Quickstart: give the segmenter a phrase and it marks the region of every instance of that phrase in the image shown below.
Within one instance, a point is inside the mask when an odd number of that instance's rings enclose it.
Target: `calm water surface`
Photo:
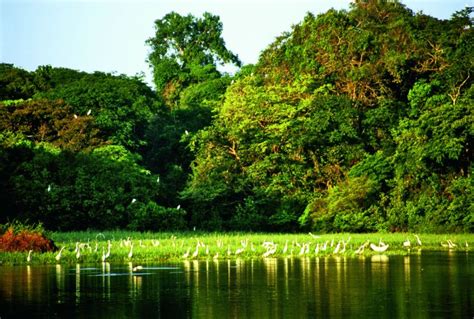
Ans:
[[[142,264],[143,269],[133,272],[134,264],[117,264],[26,266],[0,266],[0,319],[15,318],[259,318],[474,318],[474,269],[471,256],[467,253],[454,253],[444,252],[405,256],[378,256],[363,258],[348,258],[342,257],[213,261],[188,261],[170,264]]]

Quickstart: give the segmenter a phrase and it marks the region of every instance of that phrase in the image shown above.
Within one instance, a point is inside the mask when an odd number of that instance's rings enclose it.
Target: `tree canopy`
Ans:
[[[216,230],[351,232],[393,231],[474,232],[473,152],[474,122],[473,52],[473,9],[468,7],[453,14],[450,20],[442,20],[412,11],[397,1],[360,0],[352,4],[349,10],[331,10],[316,16],[311,13],[263,50],[257,64],[242,66],[237,56],[225,46],[220,18],[207,12],[201,17],[183,16],[173,12],[155,21],[155,35],[146,42],[151,48],[148,60],[153,71],[155,88],[150,88],[141,78],[97,72],[91,73],[48,66],[29,72],[8,64],[0,64],[0,221],[16,218],[42,222],[51,229],[124,228],[143,230],[199,229]],[[223,63],[241,67],[234,76],[219,71]]]

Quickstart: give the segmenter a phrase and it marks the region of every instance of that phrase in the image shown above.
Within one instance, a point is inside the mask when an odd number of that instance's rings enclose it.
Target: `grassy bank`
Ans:
[[[423,251],[470,251],[474,245],[474,234],[414,234],[400,233],[350,234],[326,234],[322,235],[306,234],[234,233],[201,233],[197,232],[177,233],[145,233],[118,231],[109,231],[105,232],[80,232],[52,233],[51,237],[61,251],[60,258],[58,252],[39,253],[31,252],[30,264],[85,263],[107,262],[118,263],[131,261],[142,262],[174,261],[188,259],[226,259],[245,258],[290,257],[298,258],[302,256],[321,257],[336,255],[351,257],[379,254],[394,255],[419,253]],[[28,253],[2,253],[0,255],[0,264],[26,264]],[[384,244],[389,245],[384,252],[378,252],[370,248],[371,244],[384,250]],[[421,240],[420,245],[416,236]]]

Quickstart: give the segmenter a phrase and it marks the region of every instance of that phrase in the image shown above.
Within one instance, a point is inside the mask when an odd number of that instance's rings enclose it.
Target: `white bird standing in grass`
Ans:
[[[276,252],[278,244],[277,246],[277,244],[273,244],[273,246],[269,246],[267,249],[267,250],[262,256],[265,258],[269,256],[274,254]]]
[[[449,249],[452,249],[456,247],[457,245],[449,239],[447,240]]]
[[[128,258],[131,259],[133,255],[133,243],[131,243],[130,246],[130,250],[128,254]]]
[[[407,239],[407,240],[403,242],[403,247],[407,248],[409,249],[411,245],[411,243],[409,239]]]
[[[333,253],[334,254],[340,253],[339,252],[341,245],[341,241],[339,241],[336,246]]]
[[[197,244],[196,247],[195,251],[193,252],[192,257],[193,259],[197,257],[198,257],[199,251],[199,244]]]
[[[417,244],[420,246],[422,246],[422,243],[418,235],[415,234],[414,236],[415,236],[417,240]]]
[[[33,251],[34,250],[29,250],[27,258],[27,262],[29,263],[30,262],[32,258],[31,255]]]
[[[322,245],[320,250],[322,251],[326,251],[328,243],[330,242],[328,241],[327,241]]]
[[[362,244],[355,252],[355,254],[359,255],[363,253],[366,245],[364,244]]]
[[[370,244],[370,248],[374,251],[379,252],[383,252],[387,250],[389,246],[389,245],[384,243],[380,240],[379,244],[378,246],[372,243]]]
[[[286,253],[288,249],[288,240],[286,240],[285,245],[282,252],[283,254],[287,254]]]
[[[101,258],[102,262],[105,262],[107,257],[105,251],[105,250],[102,246],[102,257]]]
[[[60,261],[62,254],[63,249],[64,251],[65,246],[63,246],[55,257],[56,261]]]
[[[315,235],[310,232],[308,233],[312,238],[317,239],[322,238],[319,236]]]
[[[187,259],[189,256],[190,252],[190,248],[188,248],[188,250],[184,253],[182,257],[185,259]]]

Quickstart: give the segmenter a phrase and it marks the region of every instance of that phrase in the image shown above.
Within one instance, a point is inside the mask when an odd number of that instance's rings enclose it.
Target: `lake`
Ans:
[[[187,261],[176,263],[164,263],[142,264],[134,271],[137,264],[93,264],[30,266],[0,266],[0,319],[17,318],[255,318],[474,318],[474,267],[469,252],[425,252],[406,256],[377,256],[356,258],[348,257],[268,259],[249,260]]]

